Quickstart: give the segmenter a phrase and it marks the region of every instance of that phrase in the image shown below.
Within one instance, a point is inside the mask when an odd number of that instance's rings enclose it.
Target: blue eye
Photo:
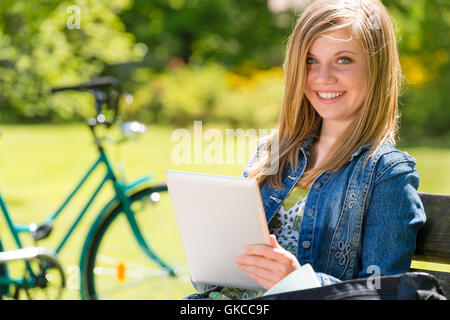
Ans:
[[[352,62],[352,60],[350,58],[346,57],[343,57],[339,58],[339,61],[343,60],[346,61],[348,62],[344,62],[341,64],[347,64]]]
[[[352,62],[352,59],[347,57],[341,57],[338,60],[340,65],[341,64],[348,64]],[[308,57],[306,61],[306,64],[310,64],[317,63],[317,60],[311,57]]]

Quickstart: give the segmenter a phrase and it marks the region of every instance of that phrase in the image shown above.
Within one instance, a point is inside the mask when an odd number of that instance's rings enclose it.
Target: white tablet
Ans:
[[[245,246],[251,244],[261,244],[270,245],[269,232],[258,185],[255,179],[174,171],[169,170],[165,172],[169,194],[174,210],[191,275],[191,280],[196,283],[203,283],[249,289],[263,289],[260,285],[236,267],[235,260],[236,256],[242,253]]]

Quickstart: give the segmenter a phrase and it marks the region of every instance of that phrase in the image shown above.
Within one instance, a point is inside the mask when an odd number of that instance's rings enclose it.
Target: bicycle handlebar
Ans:
[[[112,77],[107,76],[107,77],[94,78],[89,82],[78,85],[72,86],[68,86],[52,88],[51,91],[53,93],[57,92],[70,90],[83,91],[92,89],[96,89],[113,86],[118,86],[120,82],[116,79]]]
[[[96,111],[95,124],[91,120],[90,125],[105,124],[109,126],[116,120],[119,110],[119,102],[121,94],[121,89],[119,85],[119,81],[113,77],[109,76],[95,78],[88,82],[77,85],[52,88],[51,93],[66,91],[90,91],[94,96],[96,103]],[[107,108],[112,109],[114,114],[111,122],[107,122],[102,113],[103,103],[106,103]]]

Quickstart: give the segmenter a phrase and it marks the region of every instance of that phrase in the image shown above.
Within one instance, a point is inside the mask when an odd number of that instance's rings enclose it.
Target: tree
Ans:
[[[145,46],[136,43],[133,35],[125,31],[125,27],[117,14],[132,4],[127,0],[99,0],[61,1],[57,0],[31,1],[1,0],[0,8],[0,120],[5,121],[21,118],[36,121],[55,119],[70,119],[85,115],[89,110],[90,97],[84,94],[69,94],[50,96],[49,91],[52,86],[67,85],[89,80],[103,71],[105,65],[141,60],[145,53]]]

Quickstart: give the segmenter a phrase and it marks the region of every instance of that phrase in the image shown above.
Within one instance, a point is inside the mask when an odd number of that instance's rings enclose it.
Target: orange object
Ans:
[[[121,282],[125,280],[126,272],[125,264],[121,262],[117,265],[117,277],[120,283]]]

